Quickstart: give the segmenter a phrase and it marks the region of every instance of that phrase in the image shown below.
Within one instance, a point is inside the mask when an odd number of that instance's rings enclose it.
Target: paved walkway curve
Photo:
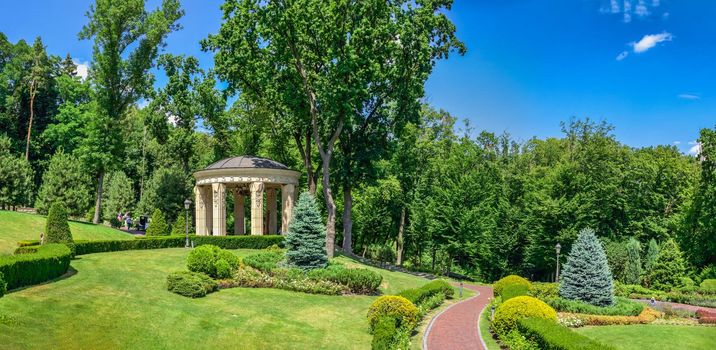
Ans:
[[[452,305],[435,316],[430,322],[425,332],[423,339],[423,350],[469,350],[474,349],[481,350],[485,350],[486,348],[478,330],[478,321],[481,313],[488,303],[493,294],[492,287],[488,286],[478,286],[465,284],[464,287],[477,292],[478,294],[468,299]]]

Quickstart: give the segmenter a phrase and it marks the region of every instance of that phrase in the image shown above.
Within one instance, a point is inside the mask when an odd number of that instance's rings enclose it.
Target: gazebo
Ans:
[[[250,195],[251,235],[278,234],[277,227],[277,191],[281,191],[281,233],[287,232],[294,205],[300,172],[292,170],[280,163],[267,159],[249,156],[239,156],[218,161],[195,173],[196,185],[194,189],[195,201],[196,235],[226,235],[226,194],[232,193],[234,201],[234,235],[245,235],[244,209],[245,197]],[[266,213],[264,217],[264,193],[266,203],[265,208]]]

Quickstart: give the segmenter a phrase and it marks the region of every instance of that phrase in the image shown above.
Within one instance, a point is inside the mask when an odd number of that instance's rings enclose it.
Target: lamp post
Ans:
[[[186,236],[185,244],[185,248],[189,248],[190,247],[189,240],[188,229],[189,227],[188,222],[189,224],[188,213],[189,209],[192,203],[191,199],[186,199],[184,202],[185,214],[186,212],[185,221],[185,238]]]
[[[557,243],[555,247],[557,259],[556,271],[556,275],[555,282],[559,282],[559,265],[560,261],[559,259],[561,247],[560,243]]]

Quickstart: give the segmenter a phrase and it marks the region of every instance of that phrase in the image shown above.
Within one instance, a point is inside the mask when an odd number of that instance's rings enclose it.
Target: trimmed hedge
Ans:
[[[498,335],[503,336],[507,335],[514,328],[519,320],[532,317],[545,319],[557,322],[557,315],[555,310],[540,300],[529,296],[519,296],[511,299],[500,304],[495,311],[494,318],[492,325],[494,330]]]
[[[76,242],[76,255],[80,255],[105,252],[132,250],[155,249],[185,247],[185,236],[161,236],[159,237],[153,237],[139,238],[132,240],[102,240],[96,241]],[[223,249],[264,249],[273,245],[278,245],[282,244],[284,237],[279,235],[233,236],[199,236],[193,235],[189,238],[197,246],[208,244],[215,245]]]
[[[218,289],[217,282],[210,278],[208,275],[201,273],[186,271],[170,273],[167,278],[167,289],[172,292],[181,295],[192,298],[202,297]]]
[[[625,316],[638,316],[645,308],[644,304],[624,298],[616,297],[615,302],[612,306],[604,307],[599,307],[585,302],[560,298],[544,299],[544,301],[556,310],[560,312],[600,315]]]
[[[529,295],[529,287],[521,284],[516,284],[512,285],[509,285],[504,288],[502,292],[502,300],[503,302],[515,297],[521,296],[525,296]]]
[[[396,327],[400,328],[401,327],[412,330],[417,325],[419,316],[417,307],[415,305],[405,298],[400,296],[381,296],[373,302],[369,308],[367,316],[370,326],[371,332],[372,334],[380,318],[387,317],[395,318],[396,322]]]
[[[398,321],[396,318],[387,316],[379,319],[375,325],[371,347],[372,350],[384,350],[407,349],[409,348],[410,340],[410,330],[403,328],[397,327]]]
[[[20,240],[22,241],[18,241],[17,243],[19,247],[31,246],[35,246],[40,245],[40,241],[38,240]]]
[[[416,305],[420,304],[424,301],[436,294],[441,293],[445,295],[445,297],[450,298],[454,295],[454,289],[449,283],[443,280],[434,280],[418,288],[411,289],[407,289],[399,293],[398,295],[404,297]]]
[[[4,276],[1,272],[0,274],[0,297],[2,297],[7,291],[7,284],[4,279]]]
[[[383,278],[379,273],[363,268],[348,269],[340,265],[334,265],[321,269],[315,269],[308,272],[308,278],[315,280],[327,280],[339,284],[348,288],[352,293],[359,294],[370,294],[376,292],[382,282]]]
[[[72,253],[66,245],[62,244],[45,244],[36,249],[35,253],[6,256],[0,256],[0,273],[2,273],[7,284],[7,288],[11,290],[19,287],[41,283],[61,276],[68,270]]]
[[[540,349],[547,350],[595,350],[614,349],[573,331],[566,327],[558,324],[554,321],[537,318],[526,318],[518,321],[517,328],[522,335],[526,337],[529,341],[536,343]]]
[[[516,275],[509,275],[497,281],[493,285],[493,291],[496,296],[501,295],[504,288],[509,285],[524,285],[529,289],[533,288],[531,282],[524,278]]]

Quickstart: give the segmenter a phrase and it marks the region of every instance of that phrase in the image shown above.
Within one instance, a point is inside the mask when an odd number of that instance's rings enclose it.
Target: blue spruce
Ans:
[[[286,261],[288,266],[300,268],[306,270],[325,267],[328,261],[325,246],[325,228],[319,211],[313,196],[305,192],[301,194],[294,210],[293,217],[289,226],[284,242],[287,249],[286,256]]]
[[[612,305],[614,299],[612,274],[608,265],[607,257],[601,244],[592,229],[582,229],[579,234],[571,249],[560,280],[559,294],[564,298],[581,301],[598,306],[607,306]]]

